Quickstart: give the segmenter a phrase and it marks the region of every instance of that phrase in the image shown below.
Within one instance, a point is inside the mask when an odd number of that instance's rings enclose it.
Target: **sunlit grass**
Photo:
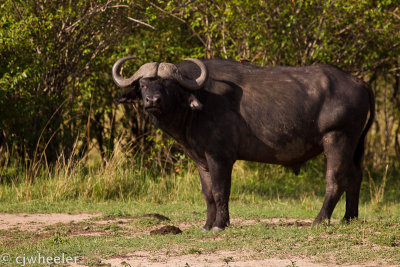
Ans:
[[[93,212],[100,213],[98,217],[79,222],[52,225],[39,232],[26,232],[15,229],[0,231],[0,241],[7,245],[0,248],[0,252],[9,254],[14,258],[20,255],[37,255],[38,251],[43,255],[65,255],[79,256],[81,263],[92,266],[99,266],[106,259],[139,251],[146,251],[154,255],[174,256],[188,254],[196,254],[211,255],[216,252],[231,251],[234,259],[240,259],[244,253],[254,259],[279,258],[307,258],[309,261],[342,265],[347,264],[361,264],[373,262],[378,265],[399,263],[400,257],[400,236],[398,230],[400,226],[400,211],[399,204],[386,204],[384,209],[376,210],[369,204],[362,204],[360,219],[349,224],[344,224],[336,220],[330,225],[323,224],[317,227],[311,227],[310,223],[305,225],[293,223],[287,223],[286,218],[313,218],[320,207],[321,201],[307,197],[297,200],[275,200],[265,201],[259,200],[253,203],[245,203],[241,201],[232,201],[230,207],[233,220],[231,226],[217,236],[210,233],[201,234],[200,230],[205,220],[205,205],[201,202],[189,203],[185,201],[178,201],[162,203],[155,203],[120,200],[116,201],[94,202],[68,201],[50,204],[43,201],[16,203],[0,203],[0,212]],[[152,236],[149,231],[165,224],[155,219],[143,218],[139,216],[148,213],[159,213],[172,219],[166,224],[178,225],[185,231],[180,235]],[[335,220],[343,216],[344,206],[342,201],[335,213]],[[275,223],[267,223],[268,218],[281,218]],[[90,232],[100,232],[100,235],[91,236]]]

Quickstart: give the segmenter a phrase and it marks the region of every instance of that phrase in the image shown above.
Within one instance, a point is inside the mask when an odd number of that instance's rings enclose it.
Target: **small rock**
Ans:
[[[158,229],[150,231],[151,236],[152,235],[156,235],[156,234],[160,235],[173,234],[180,234],[183,232],[178,227],[167,225],[169,226],[164,226]]]
[[[167,217],[157,213],[152,213],[148,214],[145,214],[139,217],[148,217],[155,218],[161,221],[169,221],[171,220]]]

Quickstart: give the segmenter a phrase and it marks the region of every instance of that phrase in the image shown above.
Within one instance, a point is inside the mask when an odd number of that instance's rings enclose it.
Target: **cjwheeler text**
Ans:
[[[26,256],[25,254],[22,256],[17,256],[15,260],[15,261],[18,265],[23,266],[34,264],[70,264],[74,263],[76,264],[79,257],[77,256],[71,257],[73,256],[66,256],[63,252],[61,256],[53,256],[55,257],[49,256],[46,257],[38,253],[38,255],[32,256]]]

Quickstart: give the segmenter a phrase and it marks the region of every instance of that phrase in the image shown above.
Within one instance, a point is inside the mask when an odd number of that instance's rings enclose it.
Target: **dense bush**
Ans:
[[[32,180],[43,166],[51,166],[63,159],[83,160],[88,163],[108,161],[113,152],[116,142],[122,143],[136,161],[146,165],[150,159],[163,172],[173,170],[187,160],[173,142],[168,141],[148,123],[140,105],[135,108],[118,107],[112,102],[118,91],[113,84],[110,74],[111,67],[117,58],[132,54],[140,59],[126,68],[126,75],[132,74],[143,62],[154,61],[178,62],[185,57],[247,59],[258,65],[304,65],[320,63],[334,64],[370,83],[375,91],[377,116],[368,140],[366,162],[366,171],[374,182],[391,177],[398,179],[400,148],[400,12],[398,0],[316,1],[311,0],[261,1],[248,0],[216,1],[129,1],[103,0],[56,1],[36,0],[20,1],[4,0],[0,5],[0,163],[3,168],[0,181],[12,179],[12,172],[6,170],[10,164],[20,164],[31,173],[27,176]]]

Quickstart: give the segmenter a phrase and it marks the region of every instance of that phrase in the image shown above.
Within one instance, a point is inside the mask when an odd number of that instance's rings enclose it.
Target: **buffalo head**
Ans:
[[[130,103],[141,96],[143,101],[144,107],[146,111],[155,116],[159,116],[172,111],[178,106],[186,106],[194,110],[201,109],[201,104],[191,92],[201,89],[204,85],[207,78],[207,69],[203,62],[197,59],[189,58],[184,60],[190,61],[197,65],[200,70],[200,76],[195,79],[188,79],[181,73],[176,65],[169,63],[163,63],[153,62],[142,65],[134,75],[128,78],[123,78],[121,74],[121,68],[124,62],[135,57],[125,57],[118,60],[114,65],[112,71],[112,75],[115,83],[122,88],[128,88],[116,99],[117,103]]]

